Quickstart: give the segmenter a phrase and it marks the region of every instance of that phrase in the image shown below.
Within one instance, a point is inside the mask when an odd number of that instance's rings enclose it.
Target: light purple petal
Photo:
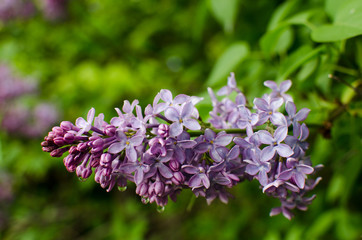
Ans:
[[[190,98],[190,97],[184,94],[180,94],[175,97],[173,102],[175,103],[173,104],[181,104],[189,100]]]
[[[249,174],[250,175],[254,176],[255,175],[259,172],[259,167],[256,165],[252,163],[253,164],[248,164],[246,167],[246,168],[245,172]]]
[[[190,102],[189,102],[185,104],[182,109],[181,114],[181,119],[184,119],[190,117],[194,109],[194,107],[192,103]]]
[[[179,121],[180,117],[180,115],[177,109],[173,107],[170,107],[165,110],[165,116],[168,120],[176,122],[177,121]]]
[[[305,178],[303,174],[299,173],[295,173],[293,178],[296,184],[300,189],[304,189],[305,183]]]
[[[95,109],[93,108],[91,108],[88,113],[87,116],[87,122],[90,123],[93,121],[95,114]]]
[[[311,110],[307,108],[302,108],[295,116],[295,120],[299,121],[303,121],[307,118],[309,113]]]
[[[121,141],[126,141],[128,139],[124,132],[120,130],[117,130],[115,135],[118,140]]]
[[[287,112],[289,116],[293,117],[296,113],[296,107],[294,103],[290,101],[287,101],[285,106],[286,112]]]
[[[210,186],[210,181],[208,177],[207,178],[206,174],[199,174],[203,184],[207,190]]]
[[[196,188],[202,186],[202,182],[201,184],[202,179],[200,178],[199,174],[195,174],[197,175],[193,175],[190,179],[188,183],[189,187],[194,188]]]
[[[173,173],[172,172],[168,167],[161,163],[160,162],[157,166],[157,167],[159,171],[162,176],[168,179],[173,177]]]
[[[229,93],[229,87],[227,86],[225,86],[221,88],[217,93],[218,96],[228,95]]]
[[[113,143],[108,149],[108,152],[114,154],[121,152],[125,147],[126,146],[124,142],[115,142],[117,143]]]
[[[278,112],[275,112],[271,115],[271,119],[270,119],[273,124],[277,126],[287,126],[287,121],[285,117],[282,113]]]
[[[162,89],[160,92],[160,95],[161,99],[167,103],[172,103],[172,95],[171,91],[166,89]]]
[[[137,168],[136,172],[135,170],[134,178],[136,185],[139,185],[143,180],[144,176],[144,172],[141,168]]]
[[[130,113],[132,111],[130,102],[128,100],[124,100],[124,103],[122,109],[124,113]]]
[[[216,136],[214,143],[216,145],[222,146],[226,146],[231,143],[232,139],[233,139],[233,135],[227,134],[218,134],[220,135]]]
[[[132,143],[133,146],[138,146],[142,144],[144,137],[144,136],[139,135],[138,136],[134,136],[129,140],[131,144]]]
[[[283,98],[273,98],[271,101],[270,106],[273,111],[275,111],[281,107],[284,101]]]
[[[197,143],[196,141],[190,140],[180,140],[182,141],[177,141],[177,145],[183,148],[190,148],[194,147]]]
[[[301,126],[301,129],[300,140],[303,141],[309,136],[309,130],[307,126],[306,126],[304,122]]]
[[[293,173],[293,169],[289,169],[287,170],[286,170],[281,173],[280,174],[278,177],[279,180],[287,181],[288,180],[292,177]]]
[[[271,146],[266,146],[268,147],[263,148],[261,152],[260,159],[260,160],[264,162],[269,160],[272,159],[275,153],[275,148]]]
[[[206,140],[209,141],[210,141],[214,140],[216,135],[215,132],[208,128],[205,130],[205,131],[204,135]]]
[[[208,151],[211,146],[211,144],[206,142],[203,142],[196,144],[194,148],[192,149],[197,153],[204,153]]]
[[[165,110],[168,106],[168,104],[161,102],[162,103],[157,103],[159,104],[155,105],[154,110],[155,113],[157,114]]]
[[[228,154],[228,159],[236,159],[240,154],[240,147],[238,146],[234,146],[230,151]]]
[[[283,81],[280,85],[280,92],[282,93],[286,92],[290,88],[292,84],[291,80],[287,80]]]
[[[213,160],[217,162],[221,162],[223,160],[222,158],[217,151],[215,147],[212,147],[209,152],[210,156]]]
[[[243,148],[248,148],[252,146],[249,142],[242,138],[236,137],[235,139],[234,137],[234,141],[233,139],[234,143],[235,143]]]
[[[279,143],[283,141],[286,137],[288,133],[288,128],[286,127],[280,126],[282,127],[279,127],[275,130],[274,135],[274,139]]]
[[[268,107],[269,105],[264,99],[260,98],[255,98],[254,101],[254,105],[260,110],[265,111],[269,111]]]
[[[278,87],[276,83],[273,81],[269,80],[264,82],[264,86],[265,86],[275,91],[279,88]]]
[[[186,173],[191,174],[195,174],[199,173],[199,169],[197,167],[190,165],[186,165],[182,166],[182,168]]]
[[[312,174],[314,172],[314,168],[310,166],[303,164],[299,164],[297,167],[298,171],[303,173],[306,174]]]
[[[171,124],[169,130],[169,132],[170,136],[175,137],[181,134],[183,130],[183,125],[178,122],[175,122]]]
[[[269,132],[264,130],[260,130],[259,132],[258,130],[259,141],[264,144],[273,144],[274,140],[272,136]]]
[[[137,154],[136,150],[132,147],[126,147],[126,155],[129,160],[129,161],[134,162],[138,161],[137,160]]]
[[[197,130],[201,129],[201,127],[197,120],[193,119],[187,119],[183,121],[183,125],[187,128],[191,130]]]
[[[81,117],[80,117],[76,119],[76,126],[83,129],[84,128],[88,125],[88,122],[84,119]]]
[[[258,179],[259,181],[262,186],[264,186],[268,184],[268,181],[267,172],[263,170],[261,170],[260,172],[259,170]]]
[[[284,157],[288,157],[292,155],[293,153],[293,151],[288,145],[284,144],[278,144],[278,145],[274,147],[276,151],[277,151],[280,156]]]
[[[282,209],[279,207],[275,208],[274,208],[270,211],[269,216],[275,216],[281,213]]]

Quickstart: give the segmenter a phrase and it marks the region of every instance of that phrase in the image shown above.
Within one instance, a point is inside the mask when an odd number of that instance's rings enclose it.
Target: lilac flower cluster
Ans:
[[[315,196],[308,198],[303,196],[317,185],[320,178],[314,181],[306,178],[315,171],[305,154],[308,145],[305,141],[309,132],[304,122],[309,112],[308,108],[297,111],[290,95],[285,93],[291,85],[291,81],[285,81],[278,87],[275,82],[266,81],[265,85],[272,89],[272,93],[254,99],[254,107],[250,106],[242,92],[237,87],[233,72],[228,80],[228,84],[217,93],[226,97],[219,101],[210,87],[208,90],[212,100],[213,109],[210,113],[210,123],[205,123],[200,120],[198,111],[195,106],[202,98],[181,94],[174,97],[169,90],[163,89],[156,96],[152,104],[148,105],[143,112],[136,99],[131,103],[125,100],[122,110],[116,108],[117,116],[106,122],[102,113],[96,116],[93,107],[88,113],[87,119],[77,118],[75,125],[65,120],[58,127],[54,127],[41,144],[44,151],[55,157],[61,157],[65,152],[69,153],[63,160],[68,171],[75,172],[82,181],[94,174],[95,181],[108,191],[117,186],[119,190],[125,190],[128,182],[135,182],[136,192],[144,203],[155,203],[162,208],[167,204],[169,198],[175,201],[178,193],[183,189],[191,189],[194,194],[205,198],[209,205],[216,197],[226,204],[230,195],[226,190],[244,180],[258,179],[264,193],[280,199],[282,206],[271,210],[270,216],[281,213],[290,220],[292,216],[291,209],[296,207],[304,211]],[[278,110],[285,105],[286,116]],[[232,101],[230,95],[237,95]],[[290,128],[292,133],[288,136]]]
[[[23,79],[15,76],[9,66],[2,64],[0,66],[0,130],[4,130],[12,135],[15,135],[32,138],[41,136],[48,130],[50,126],[57,122],[59,116],[58,111],[53,104],[47,103],[38,103],[32,108],[24,104],[22,100],[23,96],[35,96],[37,92],[36,81],[29,79]]]
[[[35,6],[33,2],[29,0],[0,0],[0,20],[5,21],[9,21],[9,20],[21,18],[22,19],[26,19],[34,15],[35,11]]]
[[[34,0],[0,0],[0,20],[7,22],[11,20],[20,19],[28,19],[34,16],[37,12],[37,7],[41,11],[45,19],[50,21],[54,21],[63,19],[67,14],[68,0],[42,0],[38,1]]]

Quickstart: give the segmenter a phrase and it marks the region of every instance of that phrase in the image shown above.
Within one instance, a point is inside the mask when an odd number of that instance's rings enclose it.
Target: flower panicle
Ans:
[[[191,189],[196,196],[204,197],[209,205],[216,197],[226,204],[231,194],[226,190],[245,180],[255,179],[259,181],[262,193],[280,199],[282,206],[271,210],[271,216],[281,213],[290,220],[293,208],[305,210],[315,197],[304,197],[321,179],[312,180],[307,177],[316,171],[306,154],[309,131],[304,121],[310,111],[304,108],[297,112],[291,96],[285,93],[291,86],[291,80],[283,81],[279,87],[274,81],[266,81],[264,85],[272,89],[272,93],[253,99],[254,106],[250,106],[241,90],[237,86],[233,72],[229,77],[227,86],[223,87],[217,94],[225,98],[220,101],[211,88],[208,89],[212,102],[213,109],[210,113],[209,123],[205,123],[200,120],[196,104],[203,99],[197,97],[181,94],[174,97],[169,90],[163,89],[155,97],[154,102],[142,110],[137,99],[132,102],[126,100],[121,110],[116,108],[117,116],[106,122],[102,113],[96,116],[94,108],[90,109],[86,119],[79,117],[74,124],[65,120],[58,127],[54,127],[41,144],[44,151],[57,158],[68,152],[63,161],[67,171],[75,172],[81,180],[86,180],[94,173],[95,181],[110,192],[115,186],[120,190],[125,190],[129,182],[136,184],[136,192],[141,198],[143,203],[155,203],[162,208],[168,203],[168,198],[176,202],[177,194],[184,189]],[[236,97],[231,99],[232,92],[236,92]]]

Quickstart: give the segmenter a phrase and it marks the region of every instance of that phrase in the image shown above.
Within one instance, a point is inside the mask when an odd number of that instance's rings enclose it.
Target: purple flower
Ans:
[[[79,136],[86,132],[89,132],[91,130],[92,124],[94,117],[95,113],[95,109],[93,108],[91,108],[88,113],[87,116],[87,121],[81,117],[77,118],[76,121],[76,126],[80,129],[77,134]]]
[[[261,159],[260,156],[260,151],[254,151],[252,155],[252,160],[247,159],[243,160],[244,162],[249,163],[247,164],[245,172],[251,175],[252,176],[256,176],[257,173],[259,175],[255,178],[257,178],[262,186],[264,186],[268,184],[268,178],[267,174],[270,172],[271,168],[271,164],[265,160]]]
[[[270,95],[271,98],[275,98],[282,97],[285,102],[290,101],[292,102],[293,100],[291,96],[287,94],[284,93],[287,91],[288,91],[292,84],[293,83],[289,80],[286,80],[281,83],[279,87],[278,86],[274,81],[267,80],[269,81],[265,81],[264,84],[267,88],[268,87],[273,90],[271,94]]]
[[[222,87],[218,92],[217,94],[220,96],[225,95],[229,95],[233,92],[232,91],[240,92],[240,91],[237,87],[236,81],[235,78],[235,74],[232,72],[231,71],[229,78],[228,76],[228,81],[227,86]]]
[[[288,157],[292,155],[293,153],[292,149],[287,145],[282,143],[281,142],[286,138],[288,129],[285,127],[279,127],[275,130],[274,135],[274,137],[268,132],[264,130],[259,131],[260,141],[261,143],[270,145],[262,149],[261,156],[261,158],[265,161],[272,159],[276,152],[282,157]]]
[[[223,146],[227,146],[232,141],[233,137],[232,135],[228,134],[227,134],[223,131],[217,134],[213,131],[210,129],[206,129],[204,134],[205,140],[205,142],[198,143],[194,148],[194,150],[198,153],[204,153],[208,151],[209,150],[211,158],[219,163],[222,159],[217,152],[217,148]]]
[[[308,143],[304,141],[307,139],[307,138],[309,134],[309,131],[306,125],[303,123],[302,125],[296,128],[296,130],[295,132],[293,128],[293,136],[287,136],[285,140],[285,143],[289,145],[292,149],[294,153],[294,154],[290,156],[296,158],[301,156],[304,155],[304,154],[308,147]]]
[[[193,175],[189,180],[188,183],[189,187],[193,188],[191,189],[199,188],[203,186],[207,189],[208,188],[210,187],[210,181],[207,175],[206,174],[205,168],[201,166],[198,167],[190,165],[185,165],[181,168],[187,173]]]
[[[296,107],[294,103],[294,102],[287,101],[286,104],[285,108],[287,113],[288,113],[287,122],[288,122],[288,126],[290,126],[290,124],[293,124],[293,131],[300,126],[299,122],[302,121],[304,121],[307,117],[311,109],[303,108],[297,113],[296,112]],[[297,129],[296,131],[298,131]]]
[[[121,169],[126,173],[133,173],[134,171],[134,181],[136,184],[137,185],[141,184],[144,179],[144,173],[148,172],[150,170],[150,166],[145,164],[141,161],[136,161],[132,163],[127,163],[122,166]]]
[[[197,120],[191,118],[191,116],[194,110],[194,105],[190,102],[188,102],[179,110],[173,107],[170,107],[166,109],[165,114],[166,118],[171,121],[173,122],[170,126],[169,132],[171,136],[175,137],[181,134],[183,130],[183,126],[191,130],[199,130],[201,127]]]
[[[308,177],[305,175],[313,173],[314,171],[313,167],[303,164],[299,163],[297,159],[292,158],[288,158],[286,164],[288,169],[284,171],[279,175],[278,179],[286,181],[290,179],[292,179],[295,184],[301,189],[303,189],[305,185],[305,179]]]
[[[137,153],[135,149],[135,147],[136,147],[142,144],[144,137],[145,136],[135,135],[131,137],[127,137],[121,130],[117,130],[115,135],[118,141],[109,146],[108,152],[114,154],[116,154],[120,152],[124,149],[126,149],[126,155],[129,160],[133,162],[137,161]]]
[[[154,106],[154,109],[155,113],[159,113],[165,110],[169,107],[174,107],[182,104],[189,100],[190,98],[189,96],[182,94],[178,95],[173,99],[172,92],[166,89],[162,89],[159,94],[159,97],[165,102],[158,103],[158,104]]]
[[[146,164],[150,165],[150,170],[146,173],[146,177],[149,178],[157,174],[157,172],[162,176],[167,179],[169,179],[173,177],[173,175],[172,171],[169,167],[164,164],[167,163],[171,160],[173,153],[173,151],[169,149],[166,154],[165,156],[159,155],[152,155],[146,152],[143,157]]]
[[[260,98],[255,98],[254,100],[254,104],[256,108],[258,111],[259,117],[259,121],[258,125],[264,124],[267,120],[271,119],[270,120],[273,124],[277,126],[286,125],[287,122],[285,117],[282,113],[278,112],[278,109],[282,106],[283,102],[283,99],[279,98],[274,98],[270,99],[270,103],[264,99]]]

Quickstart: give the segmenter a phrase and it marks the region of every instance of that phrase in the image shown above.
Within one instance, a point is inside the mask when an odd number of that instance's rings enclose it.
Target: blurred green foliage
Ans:
[[[298,108],[306,107],[312,110],[307,120],[311,127],[309,153],[314,164],[324,164],[324,168],[319,174],[324,178],[315,191],[317,198],[306,212],[298,212],[293,220],[289,221],[280,216],[269,218],[269,209],[280,203],[266,197],[254,182],[241,184],[230,191],[235,197],[226,205],[216,201],[209,207],[201,198],[196,200],[190,211],[187,210],[192,197],[191,191],[182,193],[176,203],[170,203],[161,215],[154,206],[143,205],[131,189],[121,193],[114,190],[109,194],[94,182],[80,183],[75,174],[67,173],[61,160],[50,159],[40,148],[41,139],[19,139],[0,133],[0,168],[12,176],[13,199],[9,205],[0,204],[6,220],[0,228],[0,239],[202,239],[359,239],[362,235],[362,215],[361,210],[362,188],[361,180],[362,114],[362,0],[291,0],[287,1],[207,0],[196,1],[108,0],[69,0],[67,19],[49,22],[39,14],[30,19],[0,23],[0,61],[10,64],[23,74],[39,79],[41,100],[56,101],[64,113],[63,119],[74,121],[79,116],[84,116],[90,107],[95,107],[97,112],[104,112],[107,120],[115,115],[114,107],[120,107],[125,99],[139,99],[142,106],[151,103],[156,93],[164,87],[175,93],[205,96],[199,112],[206,118],[211,106],[206,95],[206,87],[210,86],[216,89],[225,83],[230,71],[234,71],[238,82],[249,101],[265,92],[263,81],[270,79],[279,80],[290,79],[294,82],[291,91]]]

